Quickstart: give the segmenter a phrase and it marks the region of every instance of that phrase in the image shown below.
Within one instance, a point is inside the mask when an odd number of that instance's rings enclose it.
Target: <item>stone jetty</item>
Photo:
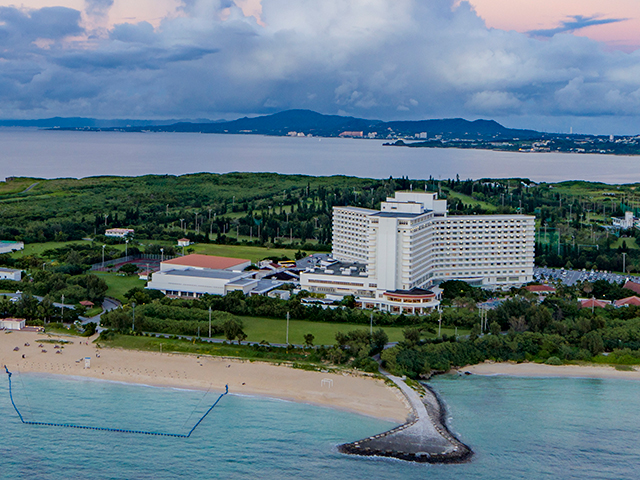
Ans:
[[[473,454],[472,450],[457,439],[448,430],[445,423],[445,409],[436,394],[428,387],[420,387],[420,393],[408,386],[401,378],[387,374],[388,378],[398,386],[412,407],[413,415],[409,422],[386,432],[358,441],[341,445],[337,448],[343,453],[366,456],[382,456],[423,463],[460,463],[468,460]]]

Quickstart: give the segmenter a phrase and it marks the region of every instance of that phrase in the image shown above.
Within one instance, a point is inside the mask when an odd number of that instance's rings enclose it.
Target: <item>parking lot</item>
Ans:
[[[628,280],[640,282],[640,278],[635,276],[627,275],[627,276],[611,272],[590,270],[577,270],[555,269],[543,267],[534,267],[534,280],[539,281],[555,281],[559,280],[568,285],[572,285],[578,282],[585,281],[593,282],[599,280],[605,280],[609,282],[623,283]]]

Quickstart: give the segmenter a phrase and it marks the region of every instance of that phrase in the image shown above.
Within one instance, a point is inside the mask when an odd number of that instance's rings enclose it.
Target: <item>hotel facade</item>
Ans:
[[[426,290],[448,280],[462,280],[474,285],[493,288],[522,285],[533,280],[535,229],[535,217],[524,215],[478,215],[448,216],[446,200],[439,200],[436,193],[408,192],[396,192],[395,197],[385,199],[379,211],[355,207],[333,207],[332,257],[336,262],[318,266],[301,274],[301,284],[303,289],[332,296],[356,295],[364,308],[377,308],[394,312],[420,313],[439,304],[433,292]]]

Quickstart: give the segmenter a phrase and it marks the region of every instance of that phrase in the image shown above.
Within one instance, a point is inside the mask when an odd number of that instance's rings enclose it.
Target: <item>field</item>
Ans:
[[[345,332],[356,329],[368,330],[369,326],[335,323],[314,322],[298,320],[291,320],[289,326],[289,344],[304,344],[304,335],[310,333],[314,335],[314,344],[327,345],[335,343],[335,332]],[[240,317],[244,325],[244,330],[247,335],[247,340],[258,342],[263,341],[282,344],[286,343],[286,319],[272,319],[252,317]],[[383,327],[391,342],[402,340],[402,328],[396,327]]]
[[[146,282],[144,280],[140,280],[137,275],[125,276],[120,274],[101,272],[91,272],[94,274],[104,280],[107,284],[109,288],[106,295],[122,302],[126,301],[124,294],[131,289],[135,287],[144,287]]]
[[[623,241],[625,242],[628,249],[638,250],[640,248],[637,243],[636,238],[632,237],[627,237],[629,238],[620,238],[611,244],[611,248],[616,249],[623,246],[622,245]]]

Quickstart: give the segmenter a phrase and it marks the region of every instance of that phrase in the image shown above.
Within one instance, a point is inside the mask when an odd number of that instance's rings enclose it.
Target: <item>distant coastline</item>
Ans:
[[[635,369],[629,370],[617,370],[615,367],[606,365],[562,365],[556,366],[526,362],[521,364],[504,362],[486,362],[478,364],[462,367],[456,371],[462,374],[468,372],[475,375],[495,376],[531,377],[546,378],[551,377],[562,378],[617,379],[640,380],[640,371]]]

